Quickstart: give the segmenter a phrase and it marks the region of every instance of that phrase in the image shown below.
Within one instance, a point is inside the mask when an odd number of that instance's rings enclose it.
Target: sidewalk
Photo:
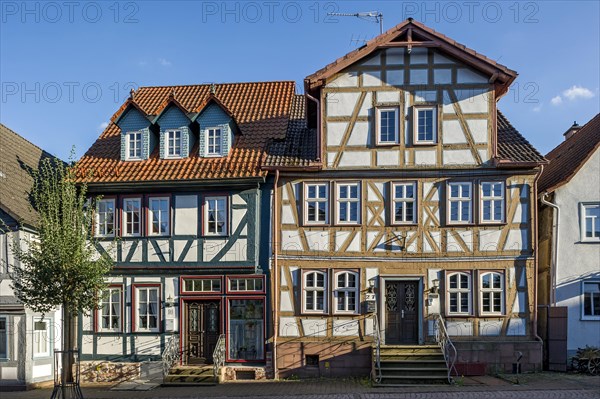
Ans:
[[[139,384],[129,384],[132,390],[124,390],[128,385],[122,385],[115,390],[113,386],[97,386],[87,385],[82,388],[85,398],[90,399],[133,398],[137,399],[152,398],[226,398],[245,397],[279,397],[306,396],[345,398],[394,398],[401,394],[415,394],[409,397],[486,397],[518,397],[517,392],[522,391],[528,397],[587,397],[600,397],[600,377],[574,374],[552,373],[520,374],[518,385],[514,375],[472,377],[466,377],[458,380],[456,385],[383,388],[372,388],[367,380],[347,379],[327,379],[300,381],[258,382],[239,382],[203,387],[154,387],[148,390],[139,389]],[[44,388],[22,392],[1,392],[1,399],[21,399],[50,398],[51,389]]]

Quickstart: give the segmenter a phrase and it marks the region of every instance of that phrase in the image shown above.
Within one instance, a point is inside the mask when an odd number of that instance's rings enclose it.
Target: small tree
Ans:
[[[77,167],[69,167],[61,161],[47,158],[42,161],[38,170],[31,171],[34,180],[30,197],[32,205],[39,217],[36,228],[37,238],[28,242],[24,247],[18,244],[13,245],[14,256],[21,262],[11,270],[12,286],[18,299],[34,311],[44,314],[60,306],[62,307],[62,335],[63,351],[76,349],[75,319],[79,313],[92,311],[98,304],[99,294],[105,286],[104,277],[112,267],[113,261],[105,254],[99,255],[95,248],[95,240],[91,234],[93,223],[92,211],[86,209],[88,204],[86,184],[78,185],[75,180]],[[72,367],[74,357],[66,355],[62,359],[63,369],[61,381],[65,384],[73,383]],[[63,390],[63,398],[67,394]]]

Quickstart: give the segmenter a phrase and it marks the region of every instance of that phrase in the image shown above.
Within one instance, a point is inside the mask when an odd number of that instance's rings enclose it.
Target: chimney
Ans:
[[[564,133],[563,134],[564,138],[565,136],[565,140],[567,140],[577,133],[581,128],[581,126],[576,123],[578,122],[574,121],[573,125]]]

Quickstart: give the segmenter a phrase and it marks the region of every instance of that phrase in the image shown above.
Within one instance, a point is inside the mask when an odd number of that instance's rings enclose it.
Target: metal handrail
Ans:
[[[170,370],[181,358],[180,344],[179,335],[173,334],[169,339],[162,353],[162,358],[163,376],[167,376]]]
[[[457,376],[457,372],[455,365],[457,358],[457,351],[448,334],[446,329],[444,320],[441,314],[437,314],[435,321],[435,338],[437,343],[440,347],[443,353],[447,368],[448,372],[447,378],[449,383],[453,385],[452,370]]]
[[[373,314],[374,329],[375,351],[375,369],[372,374],[374,382],[377,383],[381,382],[382,377],[381,372],[381,333],[377,313]]]
[[[218,378],[219,369],[225,365],[226,351],[225,334],[221,334],[216,344],[215,348],[213,352],[213,373],[215,378]]]

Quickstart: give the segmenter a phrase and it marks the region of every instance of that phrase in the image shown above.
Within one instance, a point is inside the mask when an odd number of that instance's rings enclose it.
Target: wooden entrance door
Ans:
[[[418,343],[418,319],[419,315],[418,310],[419,303],[418,298],[418,281],[386,281],[385,286],[385,309],[386,315],[385,344],[414,344]]]
[[[220,334],[220,301],[195,301],[193,302],[186,302],[186,316],[185,354],[187,359],[187,364],[212,364],[213,360],[212,356]]]

